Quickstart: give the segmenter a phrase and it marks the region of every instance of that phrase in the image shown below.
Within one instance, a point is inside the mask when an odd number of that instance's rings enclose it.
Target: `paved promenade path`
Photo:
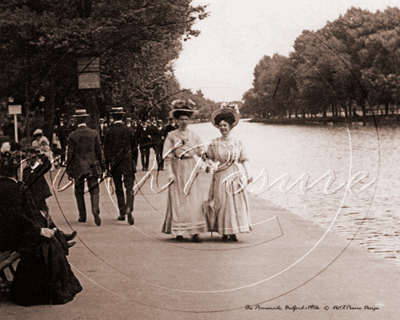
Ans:
[[[253,232],[238,235],[239,242],[222,243],[220,235],[207,233],[201,235],[202,243],[178,242],[167,235],[161,233],[166,205],[167,191],[157,194],[151,191],[149,180],[135,198],[134,226],[117,220],[118,213],[112,200],[116,201],[115,195],[109,196],[104,182],[101,186],[101,228],[95,225],[89,210],[87,223],[77,223],[78,216],[72,188],[49,198],[50,212],[58,227],[66,232],[77,229],[79,237],[68,258],[84,289],[71,303],[59,306],[20,307],[9,301],[3,301],[0,307],[0,319],[60,320],[87,319],[259,319],[400,319],[400,268],[393,263],[371,253],[291,213],[260,197],[249,196],[253,226]],[[200,174],[198,178],[202,185],[200,197],[206,199],[211,175]],[[166,172],[160,172],[160,186],[166,182]],[[145,173],[139,171],[136,179],[141,179]],[[89,195],[85,201],[89,209]]]

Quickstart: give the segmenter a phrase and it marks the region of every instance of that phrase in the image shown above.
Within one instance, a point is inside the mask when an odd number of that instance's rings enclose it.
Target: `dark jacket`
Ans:
[[[37,245],[44,238],[40,235],[41,227],[25,215],[30,213],[30,209],[24,193],[21,190],[22,185],[14,180],[7,178],[0,178],[0,251],[13,251],[15,250],[21,252],[26,248]]]
[[[163,144],[167,133],[164,127],[158,128],[160,127],[152,127],[152,138],[153,144]]]
[[[105,137],[105,141],[104,150],[106,162],[111,171],[111,174],[116,173],[125,174],[132,173],[136,173],[136,164],[133,157],[133,154],[137,147],[134,131],[123,123],[114,123],[107,131]]]
[[[68,252],[68,245],[64,234],[57,229],[53,237],[49,238],[40,235],[41,228],[54,227],[49,225],[48,221],[39,210],[32,210],[26,201],[25,194],[21,189],[21,185],[14,180],[7,178],[0,178],[0,251],[16,251],[20,253],[21,257],[10,288],[10,297],[18,304],[26,306],[40,304],[61,304],[69,302],[78,292],[82,291],[82,287],[72,272],[66,256]]]
[[[152,140],[151,135],[151,126],[148,126],[145,128],[141,126],[140,126],[137,133],[139,142],[140,148],[147,148],[151,147]]]
[[[100,176],[105,168],[105,164],[99,135],[96,130],[91,129],[86,126],[79,126],[75,131],[71,133],[68,139],[67,166],[67,173],[71,178],[77,179],[84,175],[92,176],[96,175]]]
[[[177,127],[170,124],[168,124],[165,129],[166,129],[166,135],[170,132],[177,129]]]
[[[35,203],[42,201],[53,195],[51,194],[50,188],[46,180],[44,175],[51,169],[51,164],[48,158],[43,154],[38,156],[41,157],[42,163],[40,164],[34,169],[29,165],[26,166],[23,171],[23,179],[26,189],[27,193],[31,195],[34,202]]]
[[[105,136],[108,129],[107,125],[104,122],[102,127],[99,123],[99,129],[100,139],[102,143],[103,145],[105,141]]]
[[[63,126],[58,127],[57,132],[58,137],[61,145],[61,147],[65,152],[65,149],[67,145],[67,141],[69,132],[67,127],[63,125]]]

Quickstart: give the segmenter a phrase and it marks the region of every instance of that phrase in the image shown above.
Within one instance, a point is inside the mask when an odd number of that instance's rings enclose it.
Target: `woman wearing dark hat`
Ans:
[[[220,130],[222,136],[212,140],[208,148],[206,155],[209,159],[221,163],[214,172],[213,181],[210,187],[208,200],[203,204],[203,211],[207,219],[209,231],[215,231],[223,236],[223,241],[237,241],[236,233],[251,232],[251,223],[248,200],[244,187],[251,180],[248,176],[248,158],[245,152],[241,141],[231,136],[231,131],[239,122],[239,114],[237,106],[234,104],[223,103],[220,108],[213,112],[211,119],[214,126]]]
[[[202,203],[199,194],[198,180],[195,179],[190,189],[185,191],[185,187],[190,178],[192,172],[202,151],[201,146],[202,143],[198,135],[188,128],[190,117],[198,111],[193,109],[195,104],[190,100],[186,101],[176,100],[172,103],[173,109],[169,115],[175,118],[178,125],[178,129],[170,132],[166,138],[163,149],[165,154],[174,147],[178,148],[165,158],[165,168],[168,174],[169,181],[174,181],[168,190],[168,195],[167,210],[162,232],[176,236],[177,240],[182,240],[184,236],[191,235],[193,242],[199,242],[198,234],[207,231],[206,222],[204,217],[200,209]]]
[[[15,178],[19,163],[18,159],[11,152],[5,152],[0,155],[0,211],[0,251],[18,251],[21,255],[21,259],[18,265],[10,290],[11,297],[18,304],[25,306],[39,304],[63,304],[72,300],[82,289],[81,285],[73,273],[65,256],[68,254],[68,236],[63,234],[44,218],[40,212],[29,207],[25,192]]]

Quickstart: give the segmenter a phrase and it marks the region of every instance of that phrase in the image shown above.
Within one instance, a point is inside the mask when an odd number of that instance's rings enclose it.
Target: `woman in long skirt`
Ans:
[[[178,240],[183,240],[184,236],[192,236],[192,242],[199,242],[198,234],[207,231],[206,221],[201,209],[202,199],[199,195],[199,188],[197,178],[191,183],[190,179],[191,174],[196,167],[197,162],[200,158],[202,150],[202,143],[198,135],[191,130],[187,128],[191,116],[197,111],[193,109],[194,103],[190,100],[186,101],[177,100],[172,103],[174,108],[169,114],[175,118],[179,129],[169,132],[164,144],[164,154],[173,148],[175,149],[165,160],[165,168],[168,173],[168,179],[173,182],[168,191],[168,197],[166,217],[162,229],[162,233],[171,234]]]
[[[49,217],[29,205],[26,196],[26,189],[21,189],[21,184],[16,181],[16,171],[19,165],[19,159],[9,152],[0,153],[0,212],[0,251],[20,252],[21,259],[18,264],[14,278],[10,288],[10,294],[13,300],[18,304],[26,306],[41,304],[64,304],[72,300],[78,293],[82,291],[82,287],[73,273],[66,257],[70,246],[68,242],[74,235],[66,235],[56,228]]]
[[[244,189],[250,180],[248,176],[248,158],[245,152],[241,141],[232,137],[230,132],[233,127],[236,126],[239,120],[239,114],[236,105],[228,105],[224,104],[212,114],[212,119],[213,125],[219,129],[222,135],[220,138],[213,139],[208,148],[206,155],[209,159],[220,163],[218,167],[214,172],[208,199],[203,205],[203,212],[207,218],[208,230],[217,232],[223,236],[223,241],[238,241],[236,235],[237,233],[251,232],[251,220],[248,199]]]

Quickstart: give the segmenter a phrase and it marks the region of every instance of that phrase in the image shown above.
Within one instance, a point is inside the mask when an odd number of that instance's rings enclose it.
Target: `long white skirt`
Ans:
[[[177,159],[172,159],[172,169],[175,176],[175,182],[169,187],[168,192],[167,209],[164,223],[161,232],[175,236],[185,236],[192,235],[207,231],[207,226],[205,217],[201,209],[203,199],[200,194],[200,189],[196,178],[190,188],[185,194],[185,185],[189,182],[191,173],[196,168],[196,161],[192,158],[185,158],[181,160]]]

